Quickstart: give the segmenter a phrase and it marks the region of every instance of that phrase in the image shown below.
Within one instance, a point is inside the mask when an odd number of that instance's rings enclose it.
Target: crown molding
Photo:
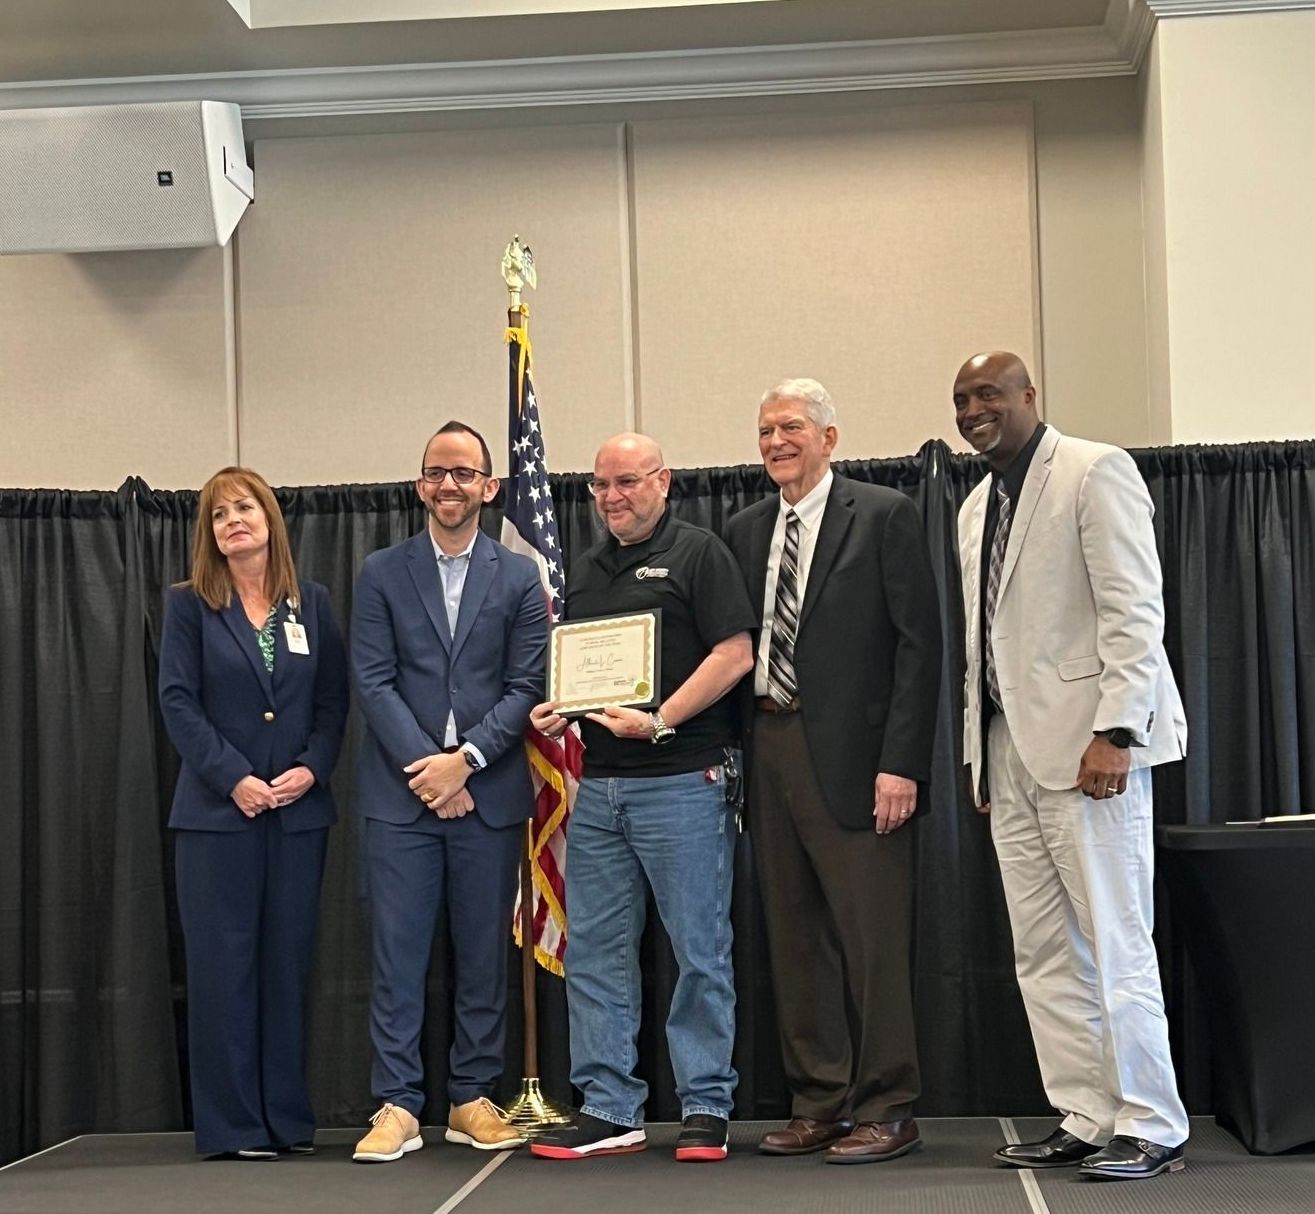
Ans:
[[[1104,27],[1135,74],[1141,71],[1157,25],[1160,21],[1185,18],[1308,10],[1315,9],[1315,0],[1111,0]]]
[[[1315,0],[1292,0],[1288,3],[1236,0],[1111,0],[1102,26],[844,43],[398,65],[0,83],[0,109],[204,99],[235,102],[249,119],[608,104],[987,84],[1132,75],[1140,70],[1158,20],[1227,13],[1315,9]]]
[[[324,68],[0,84],[0,109],[205,98],[238,103],[247,119],[418,111],[599,104],[781,94],[839,92],[1117,75],[1133,70],[1103,26],[1065,30],[768,47],[345,68]]]
[[[1315,0],[1135,0],[1150,10],[1157,19],[1183,17],[1210,16],[1315,9]]]
[[[1129,64],[1132,72],[1139,72],[1150,47],[1157,21],[1155,14],[1144,0],[1111,0],[1106,17],[1105,28],[1119,49],[1120,56]]]
[[[383,22],[421,21],[506,16],[516,17],[688,7],[705,3],[709,0],[374,0],[367,6],[357,0],[227,0],[250,29],[264,29]],[[750,0],[710,0],[720,4],[754,2]]]

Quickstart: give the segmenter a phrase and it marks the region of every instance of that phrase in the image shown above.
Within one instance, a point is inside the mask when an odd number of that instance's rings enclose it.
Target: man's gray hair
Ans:
[[[760,406],[776,400],[795,400],[804,404],[809,418],[821,430],[836,424],[836,410],[830,395],[821,383],[811,378],[789,378],[781,381],[766,392],[761,399]]]

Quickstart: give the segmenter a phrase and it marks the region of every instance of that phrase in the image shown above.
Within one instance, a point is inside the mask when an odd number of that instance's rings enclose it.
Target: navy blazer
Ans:
[[[301,580],[297,621],[305,626],[310,655],[290,653],[283,625],[291,610],[286,602],[278,604],[273,674],[267,673],[252,627],[236,593],[224,610],[211,609],[188,587],[175,587],[169,592],[162,637],[159,672],[159,697],[166,728],[183,761],[168,824],[172,828],[212,831],[240,831],[252,824],[231,799],[232,789],[250,773],[267,781],[296,765],[306,765],[315,775],[315,784],[293,804],[273,811],[284,831],[303,831],[330,826],[337,817],[329,781],[340,752],[349,699],[346,658],[325,587]]]
[[[508,826],[532,814],[532,789],[523,742],[530,711],[543,697],[546,676],[547,602],[535,562],[478,533],[472,550],[454,636],[448,625],[433,544],[427,530],[366,558],[356,586],[351,621],[351,663],[359,701],[368,726],[357,764],[357,801],[365,817],[406,825],[428,811],[408,786],[407,764],[442,750],[449,710],[454,713],[458,737],[477,747],[489,765],[466,783],[480,817],[492,827]]]

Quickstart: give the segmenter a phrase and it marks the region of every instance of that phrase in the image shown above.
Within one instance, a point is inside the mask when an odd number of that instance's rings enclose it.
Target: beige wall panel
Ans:
[[[1009,347],[1035,363],[1037,328],[1031,106],[1016,103],[887,107],[869,106],[828,118],[784,117],[636,123],[634,130],[639,396],[642,420],[664,442],[668,461],[680,466],[734,463],[756,459],[752,417],[761,391],[784,375],[811,375],[828,384],[840,413],[840,459],[910,453],[929,437],[954,438],[948,384],[961,360],[979,348]]]
[[[132,474],[159,488],[192,487],[232,458],[225,293],[225,249],[0,257],[0,485],[84,489],[116,488]]]
[[[620,154],[613,122],[661,123],[689,130],[706,121],[793,122],[822,134],[861,116],[928,109],[925,89],[861,95],[732,99],[716,102],[485,113],[375,116],[370,120],[253,121],[259,199],[236,233],[244,365],[243,456],[278,481],[390,480],[411,475],[415,439],[453,410],[488,428],[499,465],[504,403],[500,248],[517,229],[539,253],[544,286],[529,294],[551,463],[556,471],[588,468],[599,436],[625,426],[629,363]],[[194,485],[230,457],[223,332],[222,250],[0,259],[0,484],[112,488],[132,473],[165,487]],[[1045,408],[1060,427],[1132,446],[1166,440],[1149,432],[1140,185],[1142,112],[1137,80],[1122,78],[936,90],[950,115],[979,99],[1033,107],[1042,325]],[[645,418],[683,465],[755,459],[749,416],[766,380],[802,366],[757,359],[717,408],[721,450],[692,435],[684,448],[671,447],[693,414],[705,434],[709,416],[681,383],[672,402],[648,395]],[[950,378],[964,351],[992,343],[977,321],[964,321],[961,345],[920,366],[925,427],[879,450],[912,450],[926,433],[948,431]],[[820,349],[833,360],[870,342],[873,383],[905,375],[907,354],[875,328],[848,326]],[[496,223],[460,219],[465,236],[452,237],[453,216],[469,216],[472,171],[500,182]],[[842,409],[842,456],[864,456],[854,426],[866,408],[847,383],[831,379]],[[518,150],[530,159],[515,198],[501,156]],[[732,332],[738,314],[714,282],[718,332]],[[742,315],[783,308],[750,284]],[[712,279],[695,265],[685,295],[694,300]],[[463,394],[449,411],[438,397],[444,375]],[[861,247],[877,229],[866,213],[855,237]]]
[[[1042,403],[1047,419],[1067,433],[1126,446],[1141,446],[1164,439],[1153,438],[1147,400],[1146,313],[1141,207],[1141,112],[1134,78],[1111,81],[1073,81],[1054,86],[1047,104],[1036,105],[1036,135],[1045,384]]]
[[[1148,429],[1146,304],[1144,294],[1141,197],[1142,110],[1137,77],[1117,77],[923,89],[885,90],[864,94],[817,94],[591,107],[563,107],[531,111],[493,110],[476,113],[424,113],[304,119],[264,119],[249,124],[252,135],[344,134],[479,126],[491,130],[530,123],[559,126],[606,120],[635,122],[758,116],[773,120],[806,118],[823,129],[839,115],[954,102],[1020,102],[1032,105],[1035,117],[1035,162],[1045,400],[1052,421],[1075,434],[1089,433],[1127,446],[1167,441],[1167,433]],[[959,351],[938,378],[936,401],[948,403],[949,385]],[[648,400],[649,424],[660,431],[663,403]]]
[[[1315,327],[1315,238],[1312,234],[1311,193],[1315,178],[1315,10],[1222,16],[1162,23],[1157,32],[1162,119],[1169,362],[1174,443],[1222,443],[1315,437],[1315,407],[1310,400],[1310,346]]]
[[[379,482],[410,478],[418,466],[426,437],[453,415],[485,431],[498,469],[505,469],[507,381],[504,336],[507,294],[498,269],[503,247],[518,232],[538,257],[541,287],[527,294],[550,468],[562,472],[589,467],[596,433],[623,428],[627,417],[630,367],[622,144],[615,125],[262,140],[254,146],[258,199],[243,226],[239,251],[240,440],[243,457],[277,483]]]
[[[1141,78],[1142,134],[1142,205],[1145,259],[1148,398],[1151,444],[1171,443],[1173,433],[1169,346],[1168,277],[1165,200],[1165,171],[1163,151],[1163,123],[1159,58],[1159,31],[1152,38]]]

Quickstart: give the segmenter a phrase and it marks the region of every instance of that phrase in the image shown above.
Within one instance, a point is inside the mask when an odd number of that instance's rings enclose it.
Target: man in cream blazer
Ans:
[[[1017,355],[998,352],[975,356],[958,372],[953,393],[959,431],[992,468],[963,504],[958,525],[966,624],[965,755],[977,807],[989,815],[1014,937],[1017,972],[1048,1099],[1066,1115],[1059,1128],[1043,1141],[1003,1146],[995,1158],[1022,1167],[1078,1166],[1081,1175],[1102,1180],[1143,1178],[1181,1169],[1188,1124],[1173,1072],[1152,930],[1152,766],[1184,757],[1187,724],[1164,649],[1162,589],[1149,494],[1131,458],[1119,448],[1063,436],[1037,419],[1035,388]]]

